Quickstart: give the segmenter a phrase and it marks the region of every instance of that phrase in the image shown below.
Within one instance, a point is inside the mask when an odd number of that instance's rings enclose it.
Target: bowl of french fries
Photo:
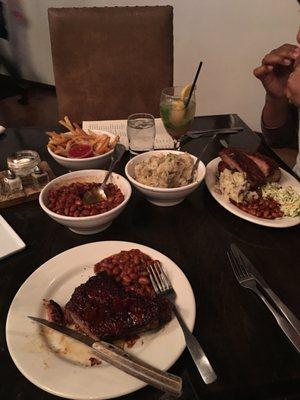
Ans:
[[[58,133],[54,131],[46,132],[49,138],[49,141],[47,147],[49,154],[61,165],[69,170],[100,169],[104,169],[108,167],[111,155],[115,146],[119,142],[119,137],[110,132],[97,130],[92,131],[92,130],[85,131],[75,122],[72,123],[67,116],[58,122],[65,127],[68,131],[64,133]]]

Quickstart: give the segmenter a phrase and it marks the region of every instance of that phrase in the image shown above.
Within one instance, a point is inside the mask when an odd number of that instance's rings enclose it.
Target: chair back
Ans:
[[[48,12],[53,66],[60,118],[66,115],[71,119],[79,122],[86,120],[124,119],[133,113],[146,112],[159,117],[159,102],[162,89],[173,85],[173,8],[169,6],[138,6],[132,7],[75,8],[49,8]]]

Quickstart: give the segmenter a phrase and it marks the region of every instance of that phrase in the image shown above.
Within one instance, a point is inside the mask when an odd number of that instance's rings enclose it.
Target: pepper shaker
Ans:
[[[42,170],[39,166],[36,166],[31,174],[32,179],[33,183],[36,188],[41,188],[46,185],[49,181],[49,176],[47,172],[47,171]]]

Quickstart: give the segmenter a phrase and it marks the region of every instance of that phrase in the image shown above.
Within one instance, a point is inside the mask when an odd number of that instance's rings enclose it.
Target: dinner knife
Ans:
[[[50,321],[32,316],[28,316],[31,320],[55,330],[80,342],[93,349],[93,352],[98,355],[100,359],[129,374],[173,396],[178,396],[181,394],[182,384],[182,379],[177,376],[160,370],[138,359],[132,355],[112,344],[104,341],[96,341],[78,332]]]
[[[211,136],[214,134],[221,135],[232,134],[236,134],[243,131],[245,129],[242,127],[231,127],[227,128],[210,129],[204,130],[191,130],[187,132],[185,136],[187,136],[194,139],[196,138],[207,137]]]
[[[249,260],[233,242],[230,247],[235,256],[239,257],[243,260],[245,268],[250,272],[251,272],[254,278],[258,284],[262,287],[279,309],[287,320],[293,327],[297,332],[300,336],[300,321],[272,290],[268,285],[264,279]]]

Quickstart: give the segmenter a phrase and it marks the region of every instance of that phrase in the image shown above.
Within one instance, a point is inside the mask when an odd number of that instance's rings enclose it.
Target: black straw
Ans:
[[[199,74],[203,63],[204,62],[200,61],[195,77],[193,82],[191,88],[188,99],[186,103],[185,108],[187,108],[189,104],[191,98],[197,81]]]

